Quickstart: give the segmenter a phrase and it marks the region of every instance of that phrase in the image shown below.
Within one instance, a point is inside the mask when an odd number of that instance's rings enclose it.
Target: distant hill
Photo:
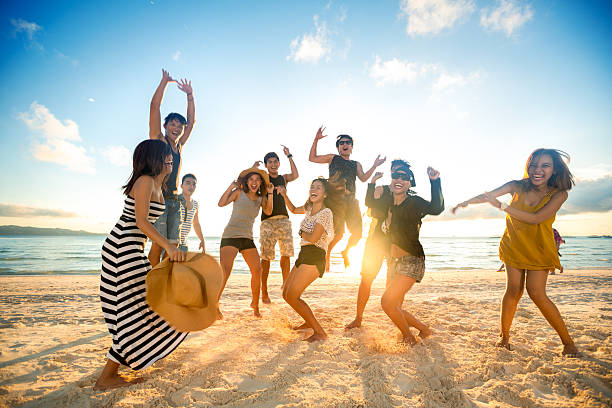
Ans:
[[[11,225],[0,226],[0,236],[84,236],[105,235],[80,230],[79,231],[57,228],[48,228],[26,227]]]

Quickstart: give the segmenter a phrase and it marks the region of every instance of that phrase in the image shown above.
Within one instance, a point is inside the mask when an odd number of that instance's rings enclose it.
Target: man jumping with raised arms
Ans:
[[[195,106],[191,81],[182,78],[177,84],[178,88],[187,95],[187,120],[179,113],[171,113],[166,116],[163,126],[165,135],[162,131],[160,107],[163,99],[167,83],[178,82],[172,78],[168,72],[162,69],[162,78],[152,98],[150,108],[149,135],[151,139],[159,139],[170,145],[172,152],[172,172],[168,177],[164,191],[165,211],[158,219],[154,225],[161,234],[172,243],[178,245],[180,226],[180,205],[178,193],[178,187],[182,148],[187,141],[193,129],[195,122]],[[148,257],[152,267],[159,263],[162,250],[160,246],[153,242]]]
[[[370,169],[366,172],[363,171],[362,165],[358,162],[350,159],[353,147],[353,140],[351,136],[347,135],[337,135],[336,146],[339,154],[333,154],[317,155],[317,145],[319,140],[328,136],[323,134],[325,127],[320,127],[317,132],[310,151],[309,161],[329,165],[329,177],[337,173],[346,181],[346,187],[349,193],[346,196],[346,206],[345,219],[341,220],[334,220],[335,235],[329,246],[326,256],[326,270],[329,270],[329,255],[332,249],[335,245],[343,236],[345,222],[351,234],[346,247],[342,252],[345,267],[349,265],[348,250],[357,244],[362,236],[362,219],[358,201],[355,197],[356,186],[355,184],[357,176],[363,183],[369,179],[376,168],[385,162],[386,158],[381,158],[379,154]]]

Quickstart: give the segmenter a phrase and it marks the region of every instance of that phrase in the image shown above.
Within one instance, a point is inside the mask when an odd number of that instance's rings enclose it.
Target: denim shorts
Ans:
[[[179,233],[181,225],[180,212],[180,204],[178,196],[165,197],[165,211],[157,220],[154,224],[154,226],[160,233],[165,238],[172,243],[177,243],[179,239]]]
[[[425,258],[420,256],[416,256],[408,254],[400,258],[388,257],[389,265],[389,277],[392,278],[399,275],[413,278],[416,282],[420,282],[424,276],[425,268]]]

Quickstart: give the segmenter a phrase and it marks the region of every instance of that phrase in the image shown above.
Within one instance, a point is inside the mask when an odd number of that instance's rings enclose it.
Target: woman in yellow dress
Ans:
[[[574,184],[573,177],[562,157],[569,159],[568,155],[558,150],[541,148],[534,151],[528,158],[523,179],[511,181],[494,190],[476,196],[457,205],[452,212],[471,204],[487,202],[506,213],[506,229],[500,243],[499,252],[500,258],[506,267],[507,280],[506,289],[501,306],[501,338],[496,345],[511,350],[509,342],[510,327],[525,286],[530,297],[552,327],[556,330],[564,346],[562,354],[572,357],[578,356],[578,351],[555,304],[546,295],[546,285],[549,272],[561,268],[552,227],[556,214],[568,196],[568,192]],[[497,197],[512,193],[512,199],[509,205],[498,201]]]

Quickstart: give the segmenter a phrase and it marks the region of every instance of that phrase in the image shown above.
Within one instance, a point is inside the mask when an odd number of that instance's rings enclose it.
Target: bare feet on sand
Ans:
[[[255,318],[256,317],[262,317],[260,312],[258,304],[253,303],[252,302],[250,306],[253,310]]]
[[[304,340],[308,342],[312,342],[325,340],[328,338],[327,334],[323,333],[314,333],[314,334]]]
[[[345,330],[349,330],[354,328],[358,328],[361,327],[361,319],[357,319],[357,318],[345,326]]]
[[[424,339],[432,335],[433,333],[433,331],[431,329],[427,328],[426,329],[420,330],[418,336],[419,337],[422,339]]]
[[[292,327],[292,330],[303,330],[308,329],[310,328],[308,324],[304,322],[304,323],[298,326]]]
[[[497,347],[504,348],[510,351],[513,351],[513,349],[510,345],[509,342],[509,338],[504,337],[502,336],[500,340],[494,345]]]
[[[406,344],[412,346],[416,345],[417,341],[415,337],[414,336],[410,334],[409,336],[404,336],[401,342]]]
[[[270,304],[272,303],[270,298],[268,294],[269,293],[262,293],[262,303],[266,304]]]
[[[581,353],[578,350],[574,344],[567,344],[569,345],[564,345],[563,352],[562,350],[562,355],[569,358],[577,358],[581,357]]]
[[[94,391],[102,391],[110,389],[120,388],[125,387],[139,383],[143,382],[145,380],[142,378],[129,379],[120,375],[116,375],[111,377],[105,378],[99,378],[96,382],[93,388]]]

